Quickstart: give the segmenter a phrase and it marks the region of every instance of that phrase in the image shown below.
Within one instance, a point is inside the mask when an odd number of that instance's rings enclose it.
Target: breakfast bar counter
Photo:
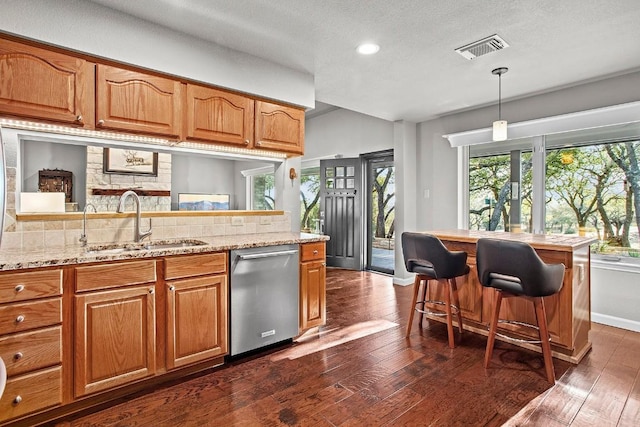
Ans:
[[[562,288],[559,293],[545,298],[545,303],[553,353],[554,357],[577,364],[590,349],[589,334],[591,320],[590,315],[590,246],[596,239],[588,237],[557,235],[541,235],[525,233],[512,233],[466,230],[437,230],[426,232],[439,237],[449,250],[467,251],[470,273],[458,283],[461,310],[466,329],[486,335],[490,319],[491,309],[495,301],[495,293],[490,289],[483,288],[478,280],[476,266],[476,241],[481,238],[492,238],[525,242],[533,247],[544,262],[552,264],[563,263],[566,269]],[[522,299],[515,298],[503,301],[499,318],[535,324],[535,315],[532,303]],[[501,329],[510,330],[511,334],[522,334],[521,339],[537,338],[537,331],[532,329],[531,334],[516,332],[510,324],[500,324]],[[518,342],[520,346],[539,352],[539,346]],[[437,289],[430,293],[428,299],[442,300]],[[429,317],[434,320],[441,320],[434,317]]]

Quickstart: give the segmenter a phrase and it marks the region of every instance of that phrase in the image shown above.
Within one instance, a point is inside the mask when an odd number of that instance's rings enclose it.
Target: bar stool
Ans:
[[[565,268],[564,264],[547,264],[542,261],[531,246],[522,242],[482,238],[477,241],[477,273],[482,286],[494,288],[497,295],[496,302],[492,312],[485,356],[484,367],[488,368],[492,355],[496,335],[508,340],[541,344],[547,379],[551,384],[555,384],[555,379],[546,314],[543,297],[552,295],[560,291],[562,287]],[[515,321],[499,320],[499,315],[502,298],[517,297],[525,298],[533,302],[536,316],[537,326]],[[522,340],[497,333],[498,323],[514,323],[521,326],[537,329],[539,334],[539,340]]]
[[[405,232],[402,235],[402,246],[405,265],[408,272],[416,273],[412,303],[407,327],[406,336],[410,335],[415,311],[421,312],[420,323],[422,322],[424,314],[446,316],[449,345],[450,349],[455,347],[453,324],[453,310],[457,314],[458,326],[461,335],[463,331],[463,325],[457,288],[456,278],[468,274],[469,268],[466,262],[467,252],[453,252],[448,250],[436,236],[421,233]],[[444,285],[444,302],[426,299],[428,284],[431,279]],[[424,304],[435,304],[444,306],[445,313],[429,311]],[[424,283],[422,300],[418,302],[418,295],[422,280]],[[416,307],[421,303],[421,308]]]

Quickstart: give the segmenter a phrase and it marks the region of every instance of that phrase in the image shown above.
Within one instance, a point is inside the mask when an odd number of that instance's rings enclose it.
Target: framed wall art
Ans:
[[[104,173],[144,175],[153,176],[157,176],[158,170],[158,152],[143,151],[134,149],[104,148],[104,158],[103,165]]]

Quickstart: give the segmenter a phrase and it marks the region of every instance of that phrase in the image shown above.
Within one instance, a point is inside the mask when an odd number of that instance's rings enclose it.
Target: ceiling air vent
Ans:
[[[498,35],[495,34],[485,38],[471,43],[454,50],[465,58],[471,60],[477,57],[509,47],[508,43]]]

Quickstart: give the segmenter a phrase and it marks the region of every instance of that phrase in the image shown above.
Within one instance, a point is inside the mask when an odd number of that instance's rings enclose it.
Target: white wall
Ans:
[[[85,53],[232,89],[311,108],[315,105],[314,79],[312,75],[285,67],[262,59],[170,30],[87,1],[73,0],[2,0],[0,16],[0,32],[10,33]]]
[[[344,158],[356,157],[361,154],[384,150],[393,149],[393,122],[388,121],[344,109],[337,109],[312,118],[305,121],[305,154],[302,160],[314,159],[341,154]]]
[[[591,299],[592,321],[640,332],[640,294],[638,290],[640,271],[637,264],[631,264],[604,262],[591,258]]]

